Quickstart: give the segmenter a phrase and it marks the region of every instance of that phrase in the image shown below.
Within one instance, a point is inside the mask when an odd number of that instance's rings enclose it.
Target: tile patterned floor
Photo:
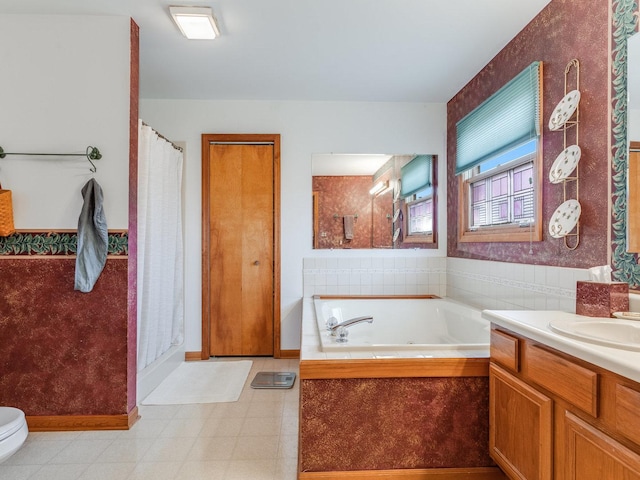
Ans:
[[[231,403],[159,406],[139,406],[141,418],[129,431],[49,432],[31,433],[21,449],[0,466],[0,480],[160,480],[186,479],[193,480],[296,480],[299,382],[297,377],[293,388],[288,390],[263,390],[251,389],[249,384],[258,371],[292,371],[298,373],[298,360],[279,360],[268,358],[253,358],[253,365],[239,401]]]

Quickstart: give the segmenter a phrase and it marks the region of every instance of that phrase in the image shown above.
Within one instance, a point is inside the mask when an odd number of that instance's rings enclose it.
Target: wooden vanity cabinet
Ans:
[[[490,377],[490,454],[511,480],[640,480],[640,384],[499,327],[492,326]]]

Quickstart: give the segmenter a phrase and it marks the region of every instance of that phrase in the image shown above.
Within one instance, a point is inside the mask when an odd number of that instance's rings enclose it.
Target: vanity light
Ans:
[[[369,191],[370,195],[376,195],[374,196],[380,195],[384,193],[390,189],[389,181],[388,180],[384,182],[379,182],[375,185]]]
[[[214,39],[221,34],[218,28],[211,8],[205,7],[170,6],[169,9],[174,21],[184,36],[189,39]]]

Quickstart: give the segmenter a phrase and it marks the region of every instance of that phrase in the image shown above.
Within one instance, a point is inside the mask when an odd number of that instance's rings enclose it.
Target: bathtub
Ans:
[[[315,315],[320,341],[320,347],[323,352],[343,351],[395,351],[438,350],[489,350],[490,327],[489,322],[481,317],[481,311],[455,301],[431,296],[418,297],[349,297],[315,296],[313,300]],[[362,322],[348,327],[347,343],[341,343],[327,329],[327,322],[332,317],[339,322],[362,316],[373,316],[373,322],[369,323]]]
[[[300,391],[299,456],[299,480],[312,480],[319,478],[370,478],[377,475],[386,478],[429,478],[443,475],[454,478],[504,479],[489,456],[489,323],[480,317],[480,312],[461,303],[432,296],[370,297],[342,297],[321,295],[307,300],[303,307],[302,344],[299,368]],[[326,329],[325,321],[333,315],[339,321],[366,315],[374,316],[373,323],[361,323],[350,326],[347,344],[337,343]]]

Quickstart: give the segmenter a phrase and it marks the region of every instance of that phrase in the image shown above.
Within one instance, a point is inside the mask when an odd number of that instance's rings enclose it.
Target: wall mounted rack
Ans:
[[[5,152],[0,145],[0,159],[4,158],[8,155],[38,156],[79,156],[84,157],[88,160],[91,165],[90,171],[93,173],[97,173],[97,168],[93,162],[102,158],[102,154],[100,152],[97,147],[89,146],[86,148],[86,152],[84,154],[80,153],[25,153]]]

